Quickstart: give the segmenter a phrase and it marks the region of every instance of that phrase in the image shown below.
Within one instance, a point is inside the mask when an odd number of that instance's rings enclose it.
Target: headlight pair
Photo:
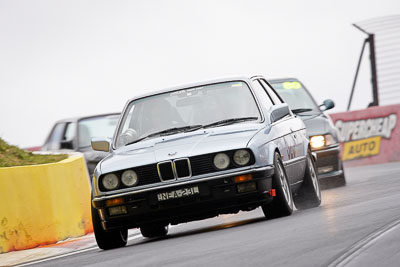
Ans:
[[[251,160],[251,156],[249,151],[244,149],[240,149],[240,150],[235,151],[233,155],[233,161],[236,165],[240,166],[244,166],[248,164]],[[228,168],[230,164],[231,160],[227,153],[219,153],[214,156],[213,161],[214,166],[219,170],[223,170]]]
[[[110,173],[105,175],[102,179],[102,184],[106,190],[113,190],[119,187],[120,183],[121,183],[127,187],[131,187],[137,185],[138,183],[138,177],[135,171],[131,170],[127,170],[122,173],[121,178],[121,179],[114,173]]]
[[[310,144],[313,149],[316,149],[331,145],[335,144],[336,142],[334,138],[331,134],[328,134],[324,135],[320,135],[312,136],[310,139]]]

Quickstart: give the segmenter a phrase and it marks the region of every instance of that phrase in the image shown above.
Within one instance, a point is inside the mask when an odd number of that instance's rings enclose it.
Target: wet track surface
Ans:
[[[348,181],[347,186],[323,191],[323,201],[320,207],[303,211],[295,211],[292,216],[271,220],[265,220],[261,209],[232,215],[226,215],[211,219],[178,225],[171,228],[168,237],[161,239],[146,239],[140,236],[129,239],[127,247],[108,251],[98,249],[62,258],[39,263],[31,266],[217,266],[375,266],[396,266],[400,260],[400,163],[386,164],[348,169],[346,174]]]

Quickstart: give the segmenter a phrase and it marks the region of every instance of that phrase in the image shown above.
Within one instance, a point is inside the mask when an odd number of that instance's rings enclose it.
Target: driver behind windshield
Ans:
[[[149,135],[150,134],[173,128],[189,126],[200,126],[209,124],[228,119],[248,117],[260,118],[260,114],[255,103],[255,100],[247,84],[243,82],[226,82],[217,84],[207,85],[195,88],[189,88],[157,95],[132,101],[128,106],[127,110],[120,127],[116,143],[118,147],[122,146]]]

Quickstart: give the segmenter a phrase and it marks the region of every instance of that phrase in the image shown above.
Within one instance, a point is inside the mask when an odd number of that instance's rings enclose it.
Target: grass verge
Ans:
[[[60,161],[67,158],[68,156],[63,154],[55,155],[44,155],[34,154],[30,152],[23,150],[15,146],[7,144],[4,140],[0,138],[0,167],[7,167],[20,166],[41,164],[52,163]]]

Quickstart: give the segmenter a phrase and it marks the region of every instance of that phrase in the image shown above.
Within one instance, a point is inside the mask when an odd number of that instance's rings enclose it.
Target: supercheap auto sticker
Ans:
[[[390,115],[382,117],[358,120],[348,121],[337,120],[335,124],[338,130],[338,135],[339,141],[344,143],[342,160],[347,160],[378,155],[380,151],[381,142],[382,138],[389,139],[391,138],[392,132],[396,126],[397,118],[397,114],[390,114]]]

